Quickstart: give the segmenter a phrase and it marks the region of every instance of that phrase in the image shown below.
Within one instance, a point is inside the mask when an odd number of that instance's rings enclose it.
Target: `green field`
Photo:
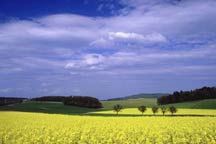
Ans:
[[[2,111],[14,111],[31,112],[37,112],[48,113],[65,114],[80,114],[95,111],[98,109],[80,108],[82,107],[70,106],[64,105],[63,103],[59,102],[38,102],[30,101],[28,102],[27,102],[16,104],[9,105],[5,106],[1,106],[0,109]]]
[[[121,104],[123,107],[128,108],[132,108],[137,107],[141,105],[146,105],[144,106],[151,107],[157,105],[157,99],[155,98],[140,98],[136,99],[121,100],[109,101],[102,101],[103,104],[106,109],[108,109],[112,108],[113,105],[117,104]],[[182,108],[199,109],[216,109],[216,99],[207,99],[203,100],[200,100],[196,101],[186,102],[171,104],[169,105],[172,105],[178,108]],[[168,104],[167,106],[169,106]]]
[[[152,113],[150,107],[155,106],[156,104],[156,99],[152,98],[140,98],[138,99],[134,99],[115,101],[102,101],[104,108],[100,109],[96,109],[84,108],[72,106],[66,106],[59,102],[34,102],[32,101],[23,103],[4,106],[0,106],[0,111],[12,111],[33,112],[47,113],[56,114],[76,114],[101,115],[106,116],[115,115],[115,114],[112,109],[113,105],[118,104],[119,104],[123,105],[124,109],[120,113],[120,115],[125,116],[130,115],[139,116],[140,114],[138,110],[137,111],[137,106],[144,105],[148,107],[148,109],[145,114],[148,115],[152,115]],[[216,115],[215,111],[216,107],[216,99],[211,99],[207,100],[203,100],[190,102],[171,104],[177,107],[178,109],[177,115]],[[161,113],[157,114],[161,116]],[[166,114],[170,115],[169,113]],[[167,107],[169,106],[168,104]]]
[[[183,108],[198,109],[216,109],[216,99],[204,99],[206,100],[201,100],[189,102],[185,102],[181,103],[169,104],[172,105],[173,105],[179,108]]]
[[[137,107],[141,105],[146,105],[144,106],[151,107],[157,105],[157,99],[155,98],[139,98],[135,99],[131,99],[123,100],[105,101],[102,101],[102,103],[104,107],[104,109],[112,109],[113,105],[120,104],[124,107],[127,108],[132,108]]]

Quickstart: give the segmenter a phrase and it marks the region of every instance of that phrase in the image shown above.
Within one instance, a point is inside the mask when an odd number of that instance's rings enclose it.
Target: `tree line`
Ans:
[[[169,111],[173,116],[177,111],[177,108],[173,106],[167,107],[164,106],[160,107],[155,106],[151,108],[152,111],[154,115],[159,112],[160,109],[163,115],[165,115],[165,113]],[[113,110],[115,111],[118,116],[119,112],[123,109],[123,106],[119,104],[113,106]],[[143,105],[142,105],[138,107],[138,111],[140,111],[143,116],[144,112],[146,112],[147,108],[147,107]]]
[[[66,105],[78,106],[82,107],[91,108],[102,108],[102,104],[101,103],[97,98],[86,96],[69,96],[71,97],[66,97],[63,102]]]
[[[6,97],[0,97],[0,106],[7,105],[11,104],[20,103],[26,100],[34,101],[47,102],[63,102],[64,105],[69,105],[82,107],[91,108],[102,108],[102,103],[96,98],[88,96],[41,96],[43,97],[38,97],[30,99],[24,98]]]
[[[0,97],[0,106],[12,104],[18,103],[22,103],[24,100],[28,100],[26,98],[22,98],[12,97]]]
[[[172,94],[165,96],[160,97],[157,99],[157,103],[160,105],[175,103],[183,102],[188,101],[192,101],[205,99],[209,99],[216,98],[216,87],[204,87],[202,88],[189,91],[176,91]]]
[[[100,101],[96,98],[88,96],[45,96],[41,97],[33,98],[30,100],[35,101],[39,101],[50,102],[48,101],[53,102],[63,102],[64,105],[67,105],[76,106],[90,108],[102,108],[102,105]]]
[[[32,98],[31,101],[39,101],[50,102],[48,101],[53,102],[63,102],[66,97],[67,96],[44,96],[40,97]]]

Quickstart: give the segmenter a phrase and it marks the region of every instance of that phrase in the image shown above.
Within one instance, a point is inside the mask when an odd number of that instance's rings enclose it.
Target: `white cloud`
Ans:
[[[98,39],[93,41],[88,45],[91,46],[101,48],[114,47],[114,43],[113,43],[107,39],[105,38],[100,38]]]
[[[171,4],[168,2],[162,2],[158,0],[153,2],[146,0],[142,1],[136,0],[133,2],[129,0],[125,0],[121,1],[126,5],[136,7],[131,9],[129,13],[125,15],[118,15],[110,17],[96,17],[96,18],[72,14],[60,14],[50,15],[30,20],[16,20],[8,23],[0,24],[0,40],[2,47],[8,47],[11,49],[17,49],[18,46],[21,50],[26,48],[30,49],[33,47],[44,47],[47,49],[51,47],[65,47],[73,49],[84,49],[92,46],[99,47],[109,47],[117,49],[122,48],[121,42],[126,43],[138,43],[142,45],[150,43],[154,44],[155,43],[165,42],[169,40],[185,37],[192,35],[209,35],[215,32],[215,28],[216,20],[212,19],[216,16],[215,8],[216,4],[213,0],[208,0],[204,2],[199,0],[197,1],[182,1],[176,4]],[[113,38],[113,41],[109,40]]]
[[[118,38],[122,39],[120,38],[125,39],[144,39],[144,36],[140,34],[135,33],[131,33],[117,32],[110,32],[109,35],[109,39],[113,40],[113,39]]]
[[[187,50],[169,52],[171,51],[160,51],[162,50],[155,51],[151,51],[143,53],[131,52],[117,52],[113,54],[108,55],[98,54],[85,54],[75,60],[71,60],[65,67],[66,69],[87,70],[92,70],[99,71],[104,70],[111,69],[114,67],[123,67],[127,69],[128,69],[128,66],[133,66],[135,69],[137,65],[148,66],[150,63],[153,67],[155,65],[159,65],[165,63],[171,63],[169,64],[181,62],[182,60],[201,59],[205,59],[207,56],[209,60],[210,58],[215,59],[216,50],[216,46],[214,45],[208,45],[208,46],[201,48],[197,49],[193,49],[189,51]]]
[[[184,65],[186,66],[181,65],[177,65],[175,66],[156,67],[146,68],[142,68],[126,69],[116,68],[109,71],[100,71],[96,72],[99,74],[116,75],[128,75],[140,74],[144,75],[149,74],[178,74],[185,75],[183,74],[190,75],[192,73],[202,73],[206,71],[216,71],[216,66],[212,65],[207,66],[205,65],[197,65],[199,66],[193,65]],[[213,72],[212,73],[213,75]]]
[[[118,48],[125,47],[125,45],[136,44],[136,45],[151,44],[162,43],[167,42],[167,38],[161,34],[155,32],[150,34],[144,35],[138,33],[130,32],[131,33],[125,32],[107,32],[109,33],[100,38],[90,43],[90,46],[98,47],[99,48]],[[120,46],[121,45],[123,46]]]
[[[102,65],[99,64],[102,64],[105,58],[103,55],[99,54],[85,54],[81,56],[81,60],[75,60],[70,62],[66,64],[65,68],[68,69],[79,69],[77,70],[82,69],[97,70],[98,70],[102,68]]]
[[[112,40],[116,39],[120,39],[135,40],[145,42],[166,42],[167,40],[164,36],[158,33],[154,33],[146,35],[145,36],[141,34],[135,33],[131,32],[133,33],[117,32],[110,32],[109,35],[109,39]]]
[[[76,15],[70,14],[62,14],[60,15],[53,15],[40,18],[32,20],[20,20],[14,21],[0,25],[0,32],[1,30],[0,37],[0,42],[3,43],[8,43],[16,45],[22,43],[22,45],[28,45],[30,48],[32,44],[38,43],[47,42],[49,43],[52,42],[56,44],[63,43],[61,42],[66,43],[70,41],[74,43],[79,40],[79,44],[83,42],[88,44],[88,43],[98,36],[97,31],[99,25],[100,27],[100,24],[96,22],[93,18]]]
[[[84,63],[88,65],[92,65],[101,63],[104,59],[105,58],[101,55],[97,54],[86,54],[88,55],[84,55],[84,59],[85,59]]]

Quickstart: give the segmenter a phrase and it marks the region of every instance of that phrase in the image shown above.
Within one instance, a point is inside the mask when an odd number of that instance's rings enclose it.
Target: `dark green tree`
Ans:
[[[167,109],[164,105],[163,107],[162,105],[161,110],[163,114],[164,116],[167,111]]]
[[[147,110],[146,106],[142,105],[143,106],[139,106],[138,109],[142,114],[143,116],[143,113]]]
[[[152,111],[154,115],[157,113],[159,108],[157,106],[153,106],[155,107],[152,107]]]
[[[119,104],[116,105],[115,106],[114,104],[113,109],[116,113],[118,116],[118,113],[124,108]]]
[[[169,108],[169,112],[170,111],[172,115],[177,112],[177,108],[173,106],[170,106]]]

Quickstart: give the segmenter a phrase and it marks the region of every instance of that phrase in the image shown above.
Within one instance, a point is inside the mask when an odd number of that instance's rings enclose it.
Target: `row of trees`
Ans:
[[[204,87],[202,88],[189,91],[177,91],[170,95],[166,96],[159,97],[157,100],[157,103],[160,105],[175,103],[189,101],[199,100],[204,99],[209,99],[216,98],[216,87]]]
[[[101,103],[97,98],[86,96],[45,96],[41,97],[33,98],[30,100],[35,101],[52,102],[62,102],[65,104],[63,105],[68,105],[84,107],[91,108],[102,108],[102,104]]]
[[[0,97],[0,106],[12,104],[18,103],[22,103],[25,99],[26,101],[26,98],[22,98],[12,97]]]
[[[154,115],[159,112],[160,109],[162,113],[164,116],[167,111],[168,111],[173,115],[177,112],[177,108],[173,106],[168,107],[168,108],[164,106],[160,107],[155,106],[151,108]],[[114,104],[113,109],[116,113],[118,116],[118,114],[123,108],[123,106],[119,104],[116,105],[115,106]],[[143,116],[144,112],[146,112],[147,108],[147,107],[143,105],[141,106],[139,106],[138,109],[142,114]]]

